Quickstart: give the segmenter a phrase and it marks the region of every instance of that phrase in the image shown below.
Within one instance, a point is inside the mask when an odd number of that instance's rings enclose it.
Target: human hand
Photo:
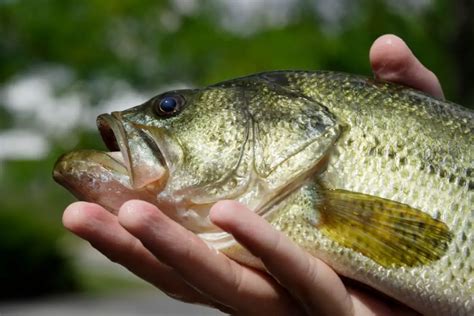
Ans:
[[[374,42],[370,50],[369,57],[372,69],[376,78],[402,84],[422,91],[440,99],[444,99],[444,95],[438,79],[434,73],[427,69],[413,54],[403,40],[396,36],[391,34],[381,36]]]
[[[187,302],[209,305],[225,312],[237,315],[367,315],[373,313],[389,315],[393,312],[408,314],[410,310],[390,300],[382,300],[375,294],[344,284],[337,274],[323,262],[309,255],[291,242],[288,238],[271,227],[267,222],[244,206],[232,201],[220,201],[212,208],[210,217],[214,223],[230,233],[255,255],[260,257],[271,275],[242,265],[211,249],[198,237],[167,217],[154,206],[143,201],[131,200],[122,206],[117,217],[96,204],[81,202],[74,203],[67,208],[63,216],[64,225],[73,232],[88,241],[111,260],[122,265],[138,276],[156,286],[172,297]]]
[[[228,313],[247,315],[286,315],[311,314],[356,315],[379,314],[388,315],[413,313],[409,309],[372,291],[359,288],[350,282],[344,281],[328,266],[320,260],[309,255],[259,217],[244,206],[232,201],[221,201],[212,208],[210,217],[215,224],[231,234],[265,264],[268,274],[239,264],[210,248],[196,236],[167,217],[154,206],[142,201],[129,201],[122,206],[117,217],[96,204],[78,202],[69,206],[64,213],[63,222],[67,228],[90,243],[113,261],[122,265],[133,273],[161,289],[170,296],[183,301],[209,305]],[[400,39],[391,35],[386,35],[374,42],[370,54],[371,63],[376,77],[384,80],[393,81],[421,89],[438,97],[443,97],[437,78],[422,65]]]

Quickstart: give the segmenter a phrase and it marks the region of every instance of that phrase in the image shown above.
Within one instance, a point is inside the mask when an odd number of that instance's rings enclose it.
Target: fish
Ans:
[[[220,199],[232,199],[242,202],[310,254],[323,260],[339,274],[367,285],[409,306],[420,313],[431,315],[474,315],[474,227],[474,111],[453,103],[435,98],[414,89],[361,76],[329,71],[271,71],[230,80],[202,88],[175,90],[162,93],[139,105],[123,111],[98,116],[97,125],[102,138],[109,151],[79,150],[65,154],[55,163],[53,178],[81,200],[98,203],[114,214],[126,200],[139,199],[155,204],[168,216],[232,259],[253,267],[262,268],[262,263],[209,220],[209,208]]]

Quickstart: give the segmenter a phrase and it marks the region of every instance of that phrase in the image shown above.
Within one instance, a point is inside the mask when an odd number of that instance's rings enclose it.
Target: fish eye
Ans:
[[[180,110],[184,104],[184,98],[178,95],[168,95],[161,98],[160,98],[154,103],[156,104],[155,109],[156,113],[161,116],[168,116],[174,114]]]

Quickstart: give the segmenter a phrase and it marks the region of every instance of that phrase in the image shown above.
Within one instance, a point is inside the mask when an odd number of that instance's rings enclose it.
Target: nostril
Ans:
[[[119,151],[120,149],[118,145],[117,140],[113,131],[105,117],[108,114],[104,114],[97,117],[97,126],[98,128],[102,138],[105,144],[110,151]]]

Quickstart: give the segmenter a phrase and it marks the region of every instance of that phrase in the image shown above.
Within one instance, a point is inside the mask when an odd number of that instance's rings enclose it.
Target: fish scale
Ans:
[[[62,156],[55,165],[54,178],[81,199],[99,204],[116,213],[121,204],[131,198],[139,198],[154,204],[173,219],[214,247],[235,260],[262,269],[261,262],[245,250],[229,235],[213,225],[209,219],[209,208],[220,199],[234,199],[246,204],[309,253],[325,261],[340,274],[368,285],[427,315],[474,315],[474,233],[473,229],[474,211],[474,113],[456,104],[433,98],[420,92],[398,85],[346,74],[330,72],[278,71],[259,74],[227,81],[204,88],[169,91],[129,110],[98,116],[99,130],[111,153],[89,150],[76,151]]]
[[[411,205],[445,222],[455,234],[446,256],[429,266],[392,270],[382,269],[370,261],[365,265],[370,274],[360,278],[352,273],[362,266],[361,261],[368,261],[366,257],[348,261],[340,272],[377,288],[405,302],[421,302],[416,308],[430,314],[466,315],[474,312],[474,289],[472,285],[474,277],[474,259],[460,249],[472,249],[474,235],[472,231],[474,192],[464,182],[473,182],[472,178],[464,180],[463,176],[457,172],[456,167],[466,170],[474,165],[472,125],[473,127],[473,114],[455,105],[430,98],[421,93],[403,89],[393,93],[393,85],[372,82],[361,78],[323,72],[315,74],[309,73],[288,73],[288,85],[303,92],[327,106],[330,111],[354,129],[345,135],[345,139],[353,137],[359,140],[350,145],[342,140],[336,145],[323,178],[332,187],[383,197]],[[403,164],[395,157],[388,159],[381,154],[375,157],[367,154],[367,148],[374,144],[364,133],[378,136],[380,144],[388,144],[400,134],[407,140],[405,151],[407,162]],[[429,169],[420,158],[431,157],[423,152],[434,147],[424,145],[425,138],[420,137],[420,133],[434,135],[431,140],[441,153],[448,153],[450,148],[446,145],[450,139],[445,136],[456,136],[456,159],[448,159],[438,156],[432,158],[433,167],[438,169],[441,165],[456,177],[454,182]],[[443,125],[449,129],[439,129],[435,123],[446,121],[455,123]],[[314,246],[303,241],[297,241],[311,252]],[[327,250],[330,254],[338,245],[329,245]],[[354,81],[348,90],[338,88]],[[334,266],[338,264],[330,257],[326,259]],[[389,120],[378,116],[393,114]],[[410,125],[414,113],[418,120]],[[456,309],[456,300],[464,302]],[[391,97],[387,99],[386,92],[391,92]],[[408,187],[408,193],[401,189]],[[466,123],[461,125],[463,116]],[[356,160],[352,157],[365,157]],[[451,311],[448,306],[454,306]],[[458,267],[462,262],[463,268]],[[321,248],[314,251],[321,252]]]

